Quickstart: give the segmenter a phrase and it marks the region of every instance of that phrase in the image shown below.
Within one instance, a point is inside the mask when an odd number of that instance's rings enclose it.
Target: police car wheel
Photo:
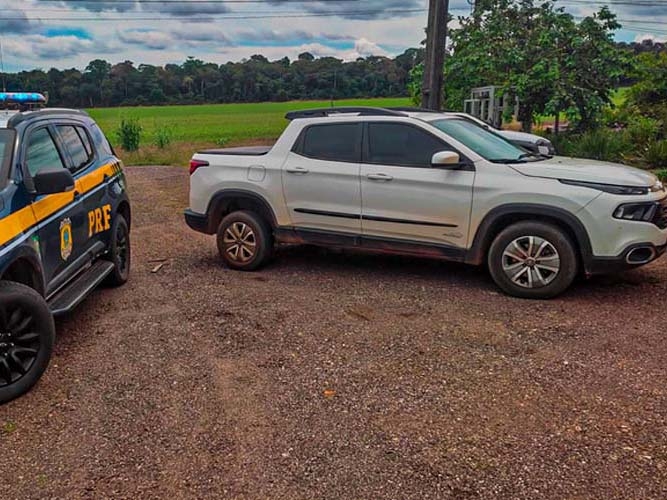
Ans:
[[[114,263],[114,269],[109,275],[106,280],[106,284],[110,286],[120,286],[126,283],[129,277],[131,261],[131,256],[130,235],[128,226],[126,221],[122,215],[117,213],[112,224],[111,233],[110,251],[107,258]]]
[[[0,281],[0,404],[5,403],[29,391],[40,378],[47,367],[52,353],[55,339],[55,328],[53,318],[45,301],[36,291],[24,285],[12,282]]]
[[[217,244],[220,255],[224,263],[229,267],[236,270],[253,271],[265,264],[270,258],[273,251],[273,235],[270,227],[262,217],[253,212],[247,211],[236,211],[224,217],[219,226],[217,233]]]

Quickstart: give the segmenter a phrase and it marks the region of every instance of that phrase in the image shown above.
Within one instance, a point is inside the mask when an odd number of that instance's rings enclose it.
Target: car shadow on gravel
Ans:
[[[277,248],[275,257],[267,269],[279,271],[302,270],[306,268],[314,273],[333,272],[340,274],[350,274],[357,277],[385,279],[409,277],[422,279],[429,282],[446,280],[449,284],[460,283],[486,290],[493,285],[483,266],[473,266],[460,263],[423,257],[416,257],[352,250],[341,250],[302,245],[298,246],[282,246]]]

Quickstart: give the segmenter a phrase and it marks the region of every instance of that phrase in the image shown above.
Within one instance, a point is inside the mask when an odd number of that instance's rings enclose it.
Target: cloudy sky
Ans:
[[[317,56],[334,56],[347,60],[370,55],[395,55],[410,47],[417,47],[424,36],[428,0],[107,0],[0,0],[0,33],[6,70],[62,68],[73,67],[84,68],[91,59],[103,58],[113,63],[126,60],[152,64],[181,63],[188,55],[218,63],[238,60],[259,53],[273,60],[286,56],[293,58],[306,50]],[[576,16],[585,16],[606,3],[617,13],[625,28],[617,33],[617,39],[627,41],[644,39],[667,40],[667,0],[610,0],[606,2],[587,0],[558,0],[558,4]],[[470,6],[467,0],[450,0],[450,8],[454,16],[469,14]]]

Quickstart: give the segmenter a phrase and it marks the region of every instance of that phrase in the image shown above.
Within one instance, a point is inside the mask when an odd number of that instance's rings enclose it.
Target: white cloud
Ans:
[[[658,42],[663,43],[667,43],[667,35],[663,35],[659,36],[654,34],[639,34],[635,37],[634,41],[638,43],[640,43],[646,40],[650,40],[655,43]]]
[[[151,30],[127,30],[125,31],[119,31],[118,36],[121,41],[128,44],[141,45],[151,49],[165,49],[171,46],[175,42],[171,34],[159,31]]]
[[[360,0],[356,2],[312,1],[304,4],[275,0],[259,4],[224,3],[208,4],[192,0],[166,4],[162,3],[119,2],[108,0],[45,2],[38,0],[0,0],[0,7],[6,19],[0,21],[6,64],[13,68],[56,67],[60,68],[73,67],[84,68],[90,60],[102,57],[114,63],[128,59],[138,63],[157,64],[180,63],[190,56],[217,63],[240,60],[261,53],[271,60],[287,57],[294,60],[300,52],[309,51],[318,56],[331,56],[347,60],[374,55],[393,56],[410,47],[417,47],[425,37],[427,0]],[[639,6],[614,6],[622,19],[644,19],[652,22],[667,21],[667,13]],[[633,31],[633,24],[628,23],[619,34],[619,39],[628,40],[650,37],[655,40],[665,40],[666,35],[652,33],[645,27]],[[470,10],[469,0],[449,0],[453,16],[468,14]],[[574,15],[581,16],[592,13],[596,6],[567,6]],[[351,10],[375,11],[367,14],[350,14]],[[395,12],[403,9],[417,9],[421,12]],[[303,12],[314,17],[293,17]],[[319,16],[323,13],[335,13],[335,16]],[[75,36],[84,31],[89,37]]]

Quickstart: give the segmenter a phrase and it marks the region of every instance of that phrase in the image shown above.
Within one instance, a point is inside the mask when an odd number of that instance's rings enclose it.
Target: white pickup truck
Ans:
[[[620,165],[584,160],[536,155],[518,147],[496,133],[456,114],[375,108],[332,108],[288,113],[289,124],[275,146],[200,151],[193,156],[190,167],[190,207],[184,214],[189,227],[207,234],[216,234],[221,258],[230,268],[253,271],[269,260],[275,242],[304,243],[440,258],[473,264],[486,263],[494,280],[503,291],[522,298],[548,298],[563,292],[579,274],[588,275],[642,266],[664,253],[667,242],[667,193],[654,174]]]

